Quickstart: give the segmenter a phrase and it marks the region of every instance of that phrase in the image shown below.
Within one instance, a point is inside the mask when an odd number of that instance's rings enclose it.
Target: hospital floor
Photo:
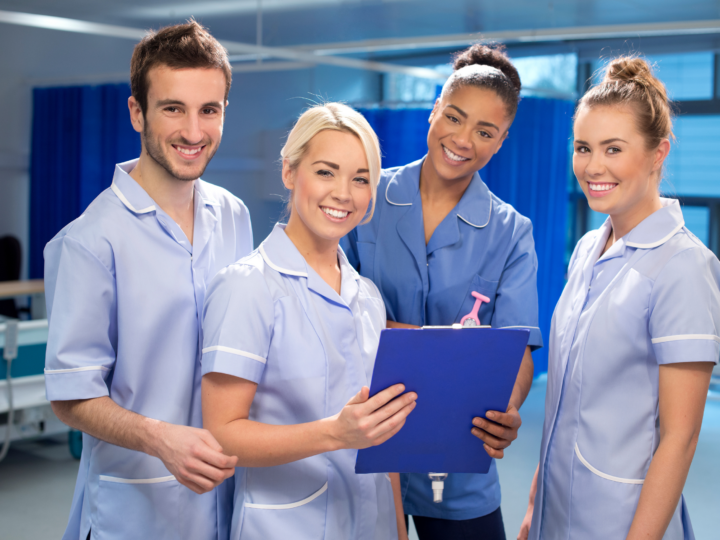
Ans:
[[[60,538],[67,522],[78,465],[69,453],[66,438],[60,437],[38,441],[13,443],[6,459],[0,463],[0,540],[51,540]],[[526,509],[528,490],[537,462],[542,428],[545,388],[545,382],[539,379],[534,385],[522,410],[523,422],[519,438],[506,453],[506,457],[498,462],[503,498],[502,508],[508,540],[515,539]],[[720,526],[717,515],[720,504],[720,401],[707,401],[703,426],[694,461],[684,490],[697,540],[714,540],[720,538]],[[411,531],[411,539],[417,540],[417,536]]]

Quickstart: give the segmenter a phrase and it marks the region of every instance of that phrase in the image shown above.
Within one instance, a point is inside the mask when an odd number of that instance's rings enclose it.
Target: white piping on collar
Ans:
[[[294,271],[282,268],[276,265],[270,261],[266,253],[262,244],[261,244],[258,249],[265,263],[273,269],[277,271],[285,274],[308,278],[308,273]]]
[[[143,209],[137,210],[133,206],[122,193],[115,183],[113,182],[111,186],[112,190],[125,206],[133,212],[137,214],[142,214],[157,210],[155,209],[157,208],[153,205]]]
[[[685,224],[683,220],[679,225],[675,228],[666,236],[660,240],[649,244],[643,244],[632,242],[626,242],[626,246],[644,249],[651,249],[659,246],[663,244],[671,238],[680,230],[684,227]]]
[[[409,203],[396,203],[390,200],[388,196],[389,186],[390,188],[391,183],[394,178],[394,176],[393,175],[393,179],[390,180],[387,185],[385,195],[386,201],[390,204],[397,206],[411,206],[413,202]]]
[[[492,214],[492,195],[490,198],[490,206],[488,218],[485,224],[481,225],[477,225],[472,223],[463,217],[459,214],[457,214],[458,219],[459,218],[468,224],[476,228],[483,228],[488,225],[489,222]]]
[[[487,222],[482,225],[478,225],[471,222],[466,219],[459,214],[455,215],[462,220],[473,227],[478,228],[483,228],[488,225],[491,216],[492,210],[492,197],[490,197],[490,208]],[[390,200],[388,194],[389,188],[391,184],[392,180],[390,180],[387,185],[385,195],[386,201],[390,204],[397,206],[411,206],[413,202],[409,203],[397,203]]]
[[[257,248],[266,264],[275,270],[282,273],[307,278],[308,274],[303,272],[299,272],[291,270],[285,269],[274,264],[269,258],[267,254],[264,249],[262,244]],[[357,280],[355,281],[360,281],[361,277],[353,267],[347,263],[347,268],[353,273],[351,278]]]

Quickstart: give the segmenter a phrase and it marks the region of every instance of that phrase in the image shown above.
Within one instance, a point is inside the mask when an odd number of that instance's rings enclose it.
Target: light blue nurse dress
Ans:
[[[349,265],[342,250],[337,249],[341,272],[341,291],[339,295],[310,267],[284,231],[284,225],[278,224],[256,251],[220,272],[209,287],[204,316],[203,374],[217,372],[243,378],[259,384],[248,416],[252,420],[268,424],[289,425],[315,421],[335,415],[362,387],[370,385],[380,333],[385,326],[385,309],[377,288]],[[355,475],[354,468],[357,450],[339,450],[276,466],[237,469],[235,501],[231,533],[232,540],[255,540],[385,540],[398,538],[391,482],[386,474]]]
[[[372,279],[382,294],[390,320],[413,325],[451,325],[471,311],[475,302],[470,292],[476,291],[490,298],[490,302],[481,306],[479,316],[481,323],[498,328],[526,328],[530,330],[529,346],[534,349],[543,345],[538,323],[538,304],[536,283],[537,263],[530,220],[493,195],[476,172],[458,204],[438,226],[426,245],[425,241],[422,206],[419,183],[423,158],[405,166],[382,171],[375,212],[370,223],[359,226],[341,241],[350,263],[365,277]],[[487,474],[450,474],[446,480],[442,503],[433,503],[431,482],[426,474],[401,474],[406,514],[453,520],[474,519],[491,513],[499,508],[502,498],[494,459]]]
[[[172,424],[202,427],[200,396],[200,348],[202,341],[200,322],[207,284],[217,271],[253,249],[249,213],[241,201],[223,189],[199,180],[195,182],[194,244],[190,244],[182,230],[129,174],[138,160],[116,165],[112,186],[100,194],[80,217],[61,230],[45,247],[45,285],[49,322],[45,377],[47,397],[50,401],[88,399],[107,396],[125,409]],[[181,538],[208,540],[228,537],[222,526],[231,501],[222,497],[218,508],[218,489],[199,496],[177,482],[159,458],[114,445],[84,434],[82,455],[65,540],[84,540],[92,527],[92,538],[174,540]]]
[[[720,264],[714,254],[685,228],[681,209],[677,200],[662,199],[663,208],[652,214],[600,256],[611,230],[610,220],[581,239],[570,262],[567,285],[557,305],[552,322],[544,428],[535,503],[530,539],[563,540],[623,539],[630,530],[645,477],[659,443],[658,390],[659,366],[683,362],[717,362],[720,352]],[[693,539],[694,535],[685,503],[681,498],[665,535],[665,540]]]

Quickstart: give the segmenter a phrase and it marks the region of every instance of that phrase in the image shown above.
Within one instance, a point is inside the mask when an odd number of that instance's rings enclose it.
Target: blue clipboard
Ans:
[[[487,473],[492,460],[483,447],[483,442],[471,433],[472,418],[485,415],[488,410],[506,411],[529,337],[529,329],[512,329],[428,327],[420,329],[382,329],[370,390],[370,396],[394,384],[404,383],[406,390],[418,393],[417,404],[401,430],[393,437],[381,445],[358,451],[355,473],[379,473],[396,472],[419,473],[439,472],[456,473]]]

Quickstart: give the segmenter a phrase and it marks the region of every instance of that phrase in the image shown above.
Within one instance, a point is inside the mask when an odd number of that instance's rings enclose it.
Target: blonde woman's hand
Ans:
[[[361,449],[381,444],[397,433],[403,426],[407,417],[415,407],[417,396],[414,392],[403,393],[405,389],[404,385],[398,384],[387,388],[370,398],[369,389],[366,385],[348,402],[338,414],[328,420],[332,422],[331,435],[336,441],[339,449]]]

